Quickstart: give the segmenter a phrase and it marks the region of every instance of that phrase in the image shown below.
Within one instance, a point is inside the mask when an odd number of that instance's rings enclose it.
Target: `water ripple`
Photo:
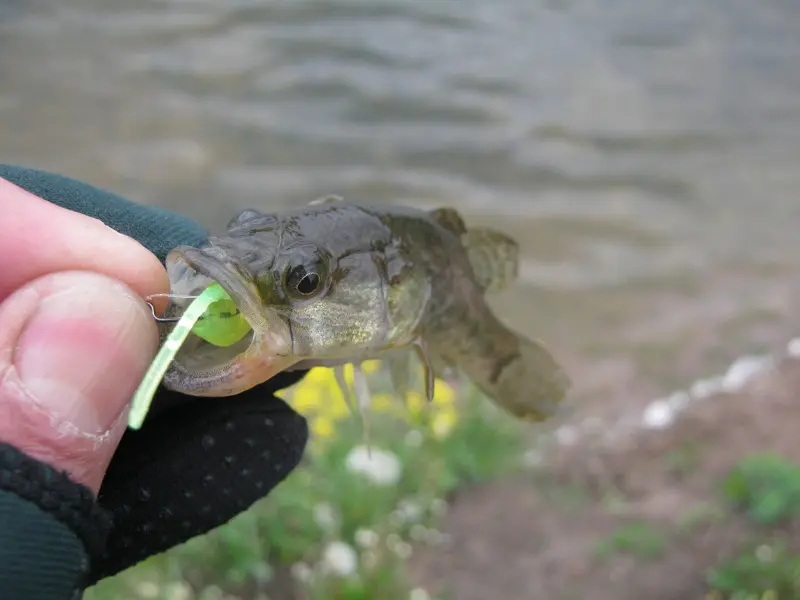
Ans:
[[[531,281],[614,282],[642,275],[665,276],[676,269],[795,256],[800,134],[800,5],[790,2],[731,0],[722,12],[716,5],[685,0],[582,0],[416,1],[320,0],[280,3],[263,0],[143,0],[136,2],[29,0],[0,6],[0,160],[31,163],[113,187],[136,198],[185,210],[210,223],[245,205],[286,206],[330,192],[372,201],[455,206],[476,221],[500,219],[522,239],[551,238],[561,254],[546,262],[526,254],[524,271]],[[658,227],[664,241],[656,250],[621,235],[600,241],[567,232],[564,223],[584,223],[596,219],[616,219],[648,232]]]

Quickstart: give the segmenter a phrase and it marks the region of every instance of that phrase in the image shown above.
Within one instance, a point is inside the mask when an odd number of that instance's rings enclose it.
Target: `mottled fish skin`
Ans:
[[[506,287],[517,275],[517,245],[502,233],[486,229],[467,229],[457,211],[447,208],[430,212],[406,207],[366,206],[331,197],[282,214],[267,214],[247,209],[231,221],[225,234],[210,238],[207,246],[200,249],[176,248],[168,259],[168,269],[186,280],[186,273],[200,273],[220,282],[228,291],[254,329],[253,340],[246,352],[249,367],[238,356],[221,365],[192,369],[191,349],[165,379],[165,386],[195,395],[230,395],[266,380],[285,369],[312,364],[357,363],[396,348],[417,347],[435,365],[456,366],[498,405],[521,419],[540,420],[552,415],[568,390],[569,380],[546,348],[508,329],[492,312],[483,295]],[[298,278],[299,269],[316,274],[317,278]]]

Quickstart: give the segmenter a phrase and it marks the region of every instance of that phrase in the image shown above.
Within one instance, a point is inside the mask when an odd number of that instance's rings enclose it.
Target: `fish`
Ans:
[[[463,373],[492,403],[518,419],[537,422],[553,417],[562,405],[572,383],[564,369],[542,342],[518,333],[501,321],[488,304],[486,296],[507,289],[518,277],[519,247],[515,240],[499,230],[482,227],[468,228],[459,212],[450,206],[431,210],[396,205],[370,205],[329,196],[278,214],[249,208],[236,215],[222,232],[212,236],[200,247],[178,246],[167,255],[166,264],[172,295],[166,314],[179,314],[186,308],[184,298],[194,298],[214,282],[226,290],[236,308],[227,315],[236,319],[242,332],[241,339],[218,346],[197,335],[190,335],[173,360],[163,379],[164,387],[192,396],[229,397],[263,383],[281,372],[320,366],[338,368],[371,360],[386,360],[396,387],[408,387],[409,355],[415,353],[423,366],[426,397],[431,400],[436,376],[449,369]],[[356,368],[356,384],[363,383],[361,372]]]

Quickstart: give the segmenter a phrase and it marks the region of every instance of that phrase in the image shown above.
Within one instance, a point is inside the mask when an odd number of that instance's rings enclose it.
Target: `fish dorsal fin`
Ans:
[[[461,237],[462,243],[466,251],[475,276],[476,282],[486,294],[502,291],[517,279],[518,275],[519,251],[518,243],[512,238],[504,233],[488,228],[477,228],[466,231]]]
[[[252,208],[248,208],[243,210],[242,210],[233,217],[227,224],[227,229],[231,229],[248,223],[254,220],[266,216],[262,212]]]
[[[308,205],[314,205],[327,204],[337,202],[343,202],[344,199],[340,196],[334,195],[328,195],[312,200]]]
[[[462,235],[468,231],[462,217],[455,209],[447,207],[431,210],[430,213],[431,217],[441,226],[457,235]]]

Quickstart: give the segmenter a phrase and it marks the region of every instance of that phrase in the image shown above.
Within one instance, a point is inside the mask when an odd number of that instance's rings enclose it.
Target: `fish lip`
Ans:
[[[255,333],[266,329],[267,323],[261,311],[260,300],[254,285],[249,285],[249,278],[230,263],[212,254],[211,249],[180,246],[171,251],[167,259],[167,266],[181,260],[196,272],[218,283],[231,297]]]
[[[191,367],[174,360],[164,378],[165,386],[185,394],[197,396],[228,396],[237,394],[266,381],[296,362],[291,356],[290,347],[286,342],[285,326],[276,312],[273,319],[268,319],[268,311],[261,304],[257,289],[248,276],[222,256],[217,255],[213,246],[198,248],[187,246],[178,246],[169,253],[166,262],[168,273],[182,263],[200,275],[218,283],[231,297],[252,329],[252,338],[247,350],[213,367]]]

